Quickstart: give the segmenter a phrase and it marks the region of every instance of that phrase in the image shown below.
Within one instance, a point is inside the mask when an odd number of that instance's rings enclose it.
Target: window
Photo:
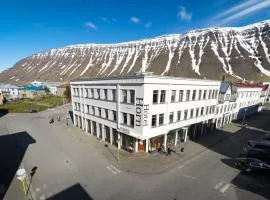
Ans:
[[[193,90],[192,96],[192,100],[195,100],[196,98],[196,90]]]
[[[97,114],[95,112],[95,108],[96,107],[92,106],[93,111],[93,115]]]
[[[159,114],[159,125],[163,125],[164,123],[164,114]]]
[[[127,90],[122,90],[122,102],[127,103]]]
[[[116,111],[113,111],[113,120],[116,121],[117,119]]]
[[[202,90],[199,90],[199,95],[198,100],[201,100],[202,94]]]
[[[175,102],[176,92],[176,90],[172,90],[171,93],[171,102]]]
[[[179,90],[179,102],[183,101],[183,90]]]
[[[154,90],[153,93],[153,103],[158,103],[158,90]]]
[[[215,94],[216,90],[213,90],[212,95],[212,99],[216,98],[215,97]]]
[[[104,89],[104,99],[107,100],[107,89]]]
[[[217,107],[216,112],[216,114],[219,114],[219,107]]]
[[[94,98],[94,89],[90,89],[91,97],[92,98]]]
[[[199,115],[199,108],[196,108],[196,117],[200,116]]]
[[[127,124],[127,113],[123,113],[123,123],[126,124]]]
[[[100,89],[97,89],[97,99],[100,99]]]
[[[203,97],[203,99],[206,99],[207,90],[204,90]]]
[[[108,119],[108,109],[105,109],[105,118]]]
[[[227,105],[225,105],[224,110],[224,112],[227,112]]]
[[[87,105],[87,113],[91,112],[89,110],[89,107],[91,106]]]
[[[112,101],[116,101],[116,90],[114,89],[112,89]]]
[[[160,103],[165,103],[166,91],[165,90],[161,90]]]
[[[187,90],[186,95],[186,101],[189,101],[190,97],[190,90]]]
[[[184,120],[188,120],[187,119],[188,110],[184,110]]]
[[[190,112],[190,119],[193,118],[194,109],[191,109]]]
[[[134,104],[135,102],[135,91],[134,90],[130,90],[130,103]]]
[[[180,121],[181,119],[181,111],[178,111],[177,114],[177,121]]]
[[[171,112],[170,111],[169,119],[169,123],[173,123],[173,114],[175,113]]]
[[[209,90],[208,97],[208,99],[211,99],[212,90]]]
[[[88,89],[85,89],[85,97],[89,98],[88,97]]]
[[[158,115],[152,115],[152,127],[155,127],[156,126],[156,122],[157,118],[156,120],[157,116]]]
[[[130,126],[133,127],[134,127],[134,115],[130,114]]]
[[[203,116],[204,114],[204,107],[201,107],[201,114],[199,115]]]
[[[206,113],[204,114],[208,115],[208,113],[209,107],[207,105],[206,109]]]
[[[101,116],[101,108],[98,108],[98,116],[102,117]]]

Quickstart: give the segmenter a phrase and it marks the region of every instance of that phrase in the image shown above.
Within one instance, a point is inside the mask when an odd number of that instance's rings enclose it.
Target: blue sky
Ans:
[[[47,49],[62,47],[72,44],[91,43],[113,43],[148,38],[165,34],[178,33],[183,33],[193,29],[217,26],[241,26],[263,20],[270,19],[270,0],[177,0],[162,0],[113,1],[101,0],[97,1],[85,0],[28,0],[20,1],[10,0],[1,2],[0,13],[0,71],[15,64],[18,61],[23,58]]]

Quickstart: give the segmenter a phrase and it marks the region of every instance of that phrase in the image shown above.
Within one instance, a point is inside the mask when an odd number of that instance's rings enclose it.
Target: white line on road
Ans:
[[[107,166],[107,169],[113,173],[113,174],[117,174],[117,172],[116,172],[111,168],[109,167],[111,166]]]
[[[121,172],[121,171],[112,165],[110,165],[110,167],[119,173]]]
[[[224,193],[225,193],[228,188],[229,190],[230,184],[229,183],[227,184],[220,189],[221,192]]]
[[[217,184],[216,184],[214,188],[216,189],[220,188],[223,184],[223,181],[221,181]]]

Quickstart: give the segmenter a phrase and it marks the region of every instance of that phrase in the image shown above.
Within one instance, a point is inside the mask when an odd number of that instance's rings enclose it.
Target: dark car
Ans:
[[[247,172],[255,172],[270,173],[270,167],[269,160],[267,161],[269,162],[265,161],[255,158],[239,158],[235,159],[235,166],[241,170]]]
[[[270,151],[270,141],[266,140],[249,140],[248,143],[248,147],[246,148],[252,148],[261,149],[265,150]]]

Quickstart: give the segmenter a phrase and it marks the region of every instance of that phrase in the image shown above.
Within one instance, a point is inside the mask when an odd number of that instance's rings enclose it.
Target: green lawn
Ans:
[[[39,112],[47,109],[50,108],[54,107],[63,103],[63,98],[61,97],[53,96],[49,96],[47,97],[42,97],[34,99],[25,100],[21,100],[13,102],[9,102],[3,105],[0,105],[0,110],[8,110],[8,112],[19,113],[27,112],[30,110],[28,109],[33,109]]]

